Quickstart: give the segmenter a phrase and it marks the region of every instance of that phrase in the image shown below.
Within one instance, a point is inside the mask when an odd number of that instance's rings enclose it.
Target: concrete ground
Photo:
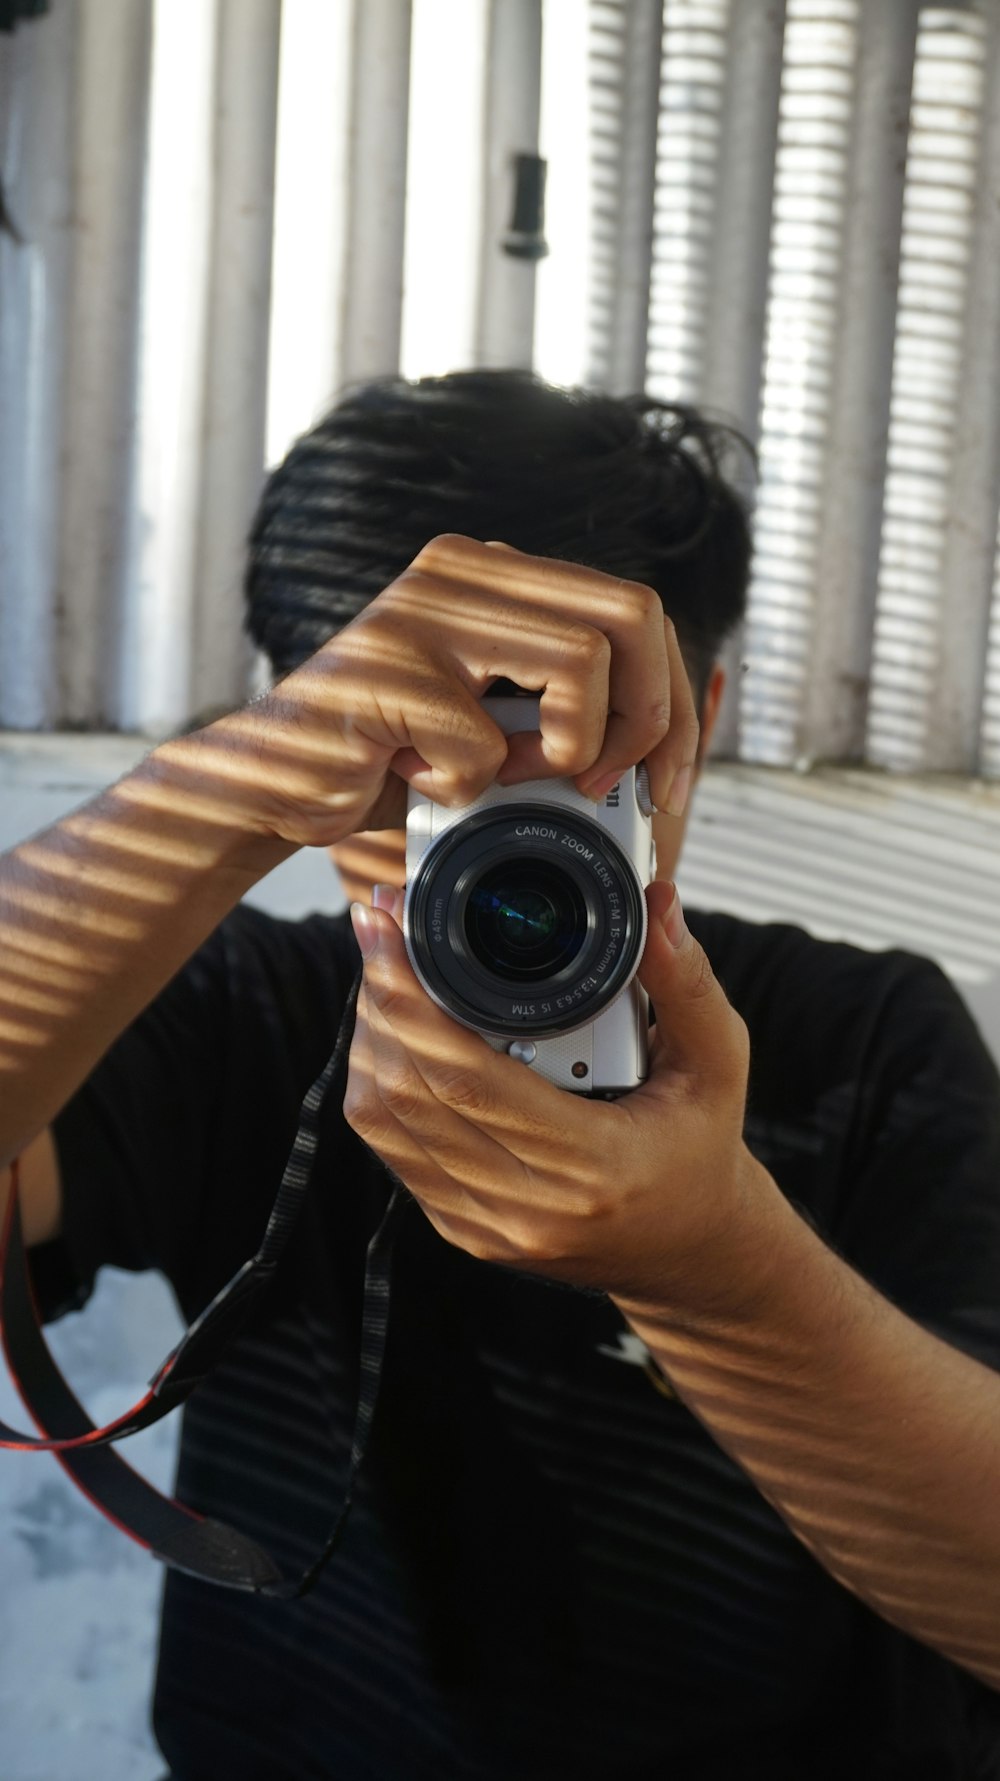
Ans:
[[[793,920],[824,937],[841,937],[870,948],[901,945],[937,958],[963,991],[994,1053],[1000,1061],[1000,787],[892,780],[861,773],[794,774],[719,765],[709,770],[696,799],[680,882],[688,904],[724,908],[756,920]],[[4,1781],[156,1781],[163,1772],[147,1726],[160,1574],[155,1562],[104,1523],[47,1456],[3,1453],[0,1460],[0,1773]],[[87,1310],[52,1328],[49,1341],[59,1363],[94,1418],[103,1422],[132,1401],[179,1333],[171,1298],[161,1280],[106,1271]],[[6,738],[0,744],[0,844],[6,846],[50,821],[131,766],[143,750],[132,738]],[[301,854],[258,887],[254,900],[290,916],[343,904],[325,855]],[[161,1488],[169,1488],[175,1456],[176,1424],[168,1422],[125,1444],[121,1452]],[[0,1417],[23,1427],[25,1414],[7,1377],[0,1371]]]

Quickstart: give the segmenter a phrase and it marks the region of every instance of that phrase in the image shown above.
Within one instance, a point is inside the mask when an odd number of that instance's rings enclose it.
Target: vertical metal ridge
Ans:
[[[920,13],[908,157],[888,456],[866,744],[867,759],[899,772],[939,766],[934,720],[942,628],[951,622],[945,603],[950,501],[956,496],[951,465],[957,445],[977,410],[963,413],[964,356],[969,346],[967,326],[982,134],[987,33],[984,21],[968,9],[930,7]]]
[[[740,748],[743,757],[784,765],[795,758],[802,705],[807,642],[813,607],[822,471],[832,383],[837,295],[841,265],[847,171],[857,55],[857,0],[789,0],[786,19],[770,249],[770,268],[760,446],[760,480],[754,522],[755,552],[746,634],[746,670],[741,699]]]
[[[339,383],[349,383],[398,371],[402,313],[410,58],[411,0],[361,0],[355,11],[348,188],[349,216]]]
[[[615,395],[642,391],[647,379],[647,350],[655,240],[655,213],[663,31],[663,0],[633,0],[625,6],[612,0],[591,0],[589,57],[592,116],[592,208],[593,274],[590,295],[590,383]]]
[[[137,478],[133,507],[134,553],[130,594],[123,616],[119,700],[121,725],[157,736],[185,723],[191,714],[192,650],[202,469],[211,267],[219,0],[155,0],[145,225],[142,263]],[[182,111],[185,128],[176,129]]]
[[[531,367],[533,360],[536,260],[505,253],[504,243],[511,224],[516,156],[538,154],[541,89],[542,30],[542,0],[490,0],[485,76],[482,226],[480,241],[474,353],[476,363],[485,367]]]
[[[646,381],[652,393],[667,400],[701,401],[705,371],[706,327],[710,300],[719,185],[727,36],[735,0],[671,0],[664,12],[656,154],[656,182],[653,219],[655,246],[650,292]]]
[[[630,394],[642,390],[646,382],[647,342],[652,273],[661,54],[663,31],[663,0],[634,0],[625,13],[622,52],[623,107],[621,125],[616,256],[618,269],[614,323],[609,344],[607,387],[612,394]]]
[[[981,767],[981,747],[1000,497],[1000,210],[997,199],[997,170],[1000,165],[1000,20],[994,12],[991,19],[970,265],[964,317],[962,366],[957,407],[958,422],[951,457],[937,645],[937,670],[930,714],[927,764],[936,769],[973,774]]]
[[[54,652],[59,521],[65,482],[59,435],[66,396],[66,360],[73,271],[74,133],[76,112],[75,65],[80,12],[66,0],[57,1],[50,16],[24,26],[0,45],[0,133],[6,202],[21,239],[0,232],[0,722],[13,729],[41,729],[59,719]]]
[[[75,726],[114,726],[119,716],[115,694],[121,620],[129,594],[130,509],[134,498],[140,277],[152,35],[152,0],[85,0],[79,7],[75,80],[77,97],[73,219],[73,271],[69,310],[67,378],[61,440],[65,477],[59,518],[58,629],[51,642],[57,657],[59,718]]]
[[[734,422],[754,446],[759,436],[774,189],[786,10],[785,0],[740,0],[730,13],[715,225],[702,395],[708,410]],[[727,644],[722,657],[728,683],[713,740],[712,754],[731,758],[738,753],[740,695],[745,638],[742,626]],[[754,489],[746,485],[739,492],[752,503]]]
[[[340,0],[317,13],[313,0],[282,0],[278,77],[273,259],[269,328],[266,463],[280,462],[294,439],[316,419],[318,406],[333,400],[341,378],[346,270],[349,239],[348,169],[350,158],[351,102],[356,0]]]
[[[197,550],[194,569],[191,698],[193,712],[239,703],[247,694],[251,651],[242,634],[242,586],[246,539],[263,480],[267,390],[267,353],[273,229],[280,0],[220,0],[213,162],[214,181]]]
[[[855,103],[836,342],[836,367],[830,408],[811,645],[800,725],[799,753],[809,759],[857,761],[863,758],[876,604],[889,423],[910,106],[920,0],[866,0],[860,14]]]

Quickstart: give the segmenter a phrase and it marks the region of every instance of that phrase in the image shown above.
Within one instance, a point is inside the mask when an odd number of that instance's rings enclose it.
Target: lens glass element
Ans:
[[[570,876],[547,861],[529,857],[491,866],[470,888],[464,915],[464,932],[470,950],[479,963],[509,983],[556,975],[578,954],[588,934],[586,902]]]

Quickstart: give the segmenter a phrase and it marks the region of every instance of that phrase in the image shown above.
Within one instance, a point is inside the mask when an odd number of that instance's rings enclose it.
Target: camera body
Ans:
[[[643,889],[655,871],[648,781],[643,765],[629,770],[598,804],[582,796],[570,780],[537,780],[506,787],[494,785],[463,810],[447,810],[411,789],[408,800],[406,886],[402,927],[411,964],[428,994],[451,1016],[561,1088],[591,1096],[612,1098],[638,1086],[647,1076],[649,1000],[635,976],[646,940],[647,915]],[[539,728],[537,696],[486,697],[485,706],[504,734]]]

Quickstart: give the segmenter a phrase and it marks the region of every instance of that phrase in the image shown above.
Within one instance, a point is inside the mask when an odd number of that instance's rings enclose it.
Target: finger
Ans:
[[[446,1057],[438,1058],[439,1069],[426,1073],[427,1052],[409,1052],[394,1026],[381,1014],[376,997],[367,997],[366,1012],[373,1090],[385,1112],[465,1194],[473,1198],[484,1188],[499,1212],[504,1204],[521,1205],[531,1196],[525,1168],[497,1137],[486,1133],[473,1117],[479,1105],[480,1087],[474,1076],[466,1077],[461,1066],[455,1071],[456,1102],[443,1100],[427,1077],[452,1081],[452,1067]],[[471,1096],[470,1117],[465,1114],[465,1096]]]
[[[606,644],[604,699],[595,698],[596,689],[583,685],[567,710],[563,690],[529,659],[516,666],[500,664],[491,671],[529,687],[545,686],[550,698],[541,700],[541,741],[527,733],[511,740],[507,765],[498,776],[501,784],[524,777],[547,777],[555,773],[578,778],[581,786],[613,769],[619,773],[646,756],[665,735],[669,724],[671,681],[660,600],[651,588],[581,566],[447,535],[431,541],[414,564],[448,580],[487,587],[517,603],[516,630],[522,634],[533,608],[563,615],[576,635],[565,642],[582,654],[584,670],[590,665],[595,645],[587,633],[596,631]],[[586,761],[574,755],[574,745],[592,737],[596,721],[602,739]]]
[[[655,1012],[656,1042],[650,1073],[650,1084],[667,1070],[696,1074],[702,1083],[721,1083],[741,1074],[745,1080],[748,1063],[748,1046],[745,1026],[727,999],[702,947],[688,929],[674,885],[656,880],[645,889],[649,916],[646,947],[639,968],[639,980],[649,995]]]
[[[490,680],[504,675],[523,687],[540,689],[537,729],[521,731],[506,738],[506,757],[496,775],[498,784],[554,777],[570,778],[579,773],[589,772],[602,747],[608,708],[612,651],[607,637],[597,628],[567,616],[508,609],[503,616],[495,615],[491,628]],[[505,616],[517,637],[505,636]]]
[[[364,998],[378,1131],[391,1130],[393,1137],[371,1144],[382,1153],[381,1145],[393,1143],[395,1154],[402,1156],[397,1126],[410,1147],[404,1163],[392,1166],[411,1170],[404,1178],[426,1207],[462,1233],[450,1239],[501,1262],[556,1251],[567,1213],[572,1211],[575,1195],[592,1187],[585,1164],[567,1171],[567,1159],[579,1137],[579,1120],[564,1096],[553,1090],[550,1098],[557,1114],[534,1139],[528,1159],[519,1153],[526,1137],[521,1095],[528,1073],[521,1064],[505,1075],[515,1097],[485,1129],[481,1079],[422,1041],[418,1050],[407,1049],[394,1023],[382,1015],[377,994]],[[416,1146],[447,1179],[424,1185],[411,1147]],[[604,1109],[594,1107],[590,1112],[596,1129]]]
[[[674,682],[667,648],[663,609],[657,594],[639,584],[620,583],[620,588],[630,590],[616,617],[605,625],[613,649],[609,677],[609,709],[602,748],[597,760],[584,776],[578,777],[578,788],[586,794],[607,780],[610,773],[617,777],[643,759],[648,760],[671,732],[674,719]]]
[[[579,618],[607,641],[606,677],[590,689],[578,682],[586,700],[581,721],[599,738],[597,751],[584,767],[574,763],[570,746],[561,760],[562,776],[575,778],[579,789],[585,793],[612,774],[615,779],[654,750],[668,732],[671,716],[672,681],[661,602],[652,589],[572,565],[559,564],[560,570],[575,572],[566,582]],[[508,758],[497,777],[500,784],[551,774],[554,755],[545,743],[546,720],[551,731],[558,726],[568,729],[582,716],[577,710],[562,714],[553,695],[541,705],[541,738],[528,731],[508,739]],[[511,554],[518,565],[544,562]],[[524,573],[525,586],[533,586],[531,570]]]
[[[401,677],[397,709],[391,713],[399,734],[409,738],[392,756],[392,771],[419,793],[446,808],[462,808],[486,790],[507,758],[507,741],[502,731],[446,660],[418,677],[411,670]],[[391,680],[387,674],[379,699],[384,711],[391,703]]]
[[[608,706],[608,686],[612,649],[602,630],[582,620],[568,601],[525,603],[483,586],[481,567],[479,581],[459,581],[453,573],[444,585],[409,572],[403,580],[407,597],[418,603],[420,624],[435,627],[451,680],[470,688],[469,696],[480,700],[493,682],[502,677],[539,692],[539,729],[505,741],[505,758],[497,774],[502,784],[512,758],[526,757],[518,777],[568,777],[588,769],[601,749]],[[488,552],[491,561],[517,553]]]
[[[458,1168],[463,1177],[477,1160],[487,1178],[495,1175],[510,1159],[497,1142],[462,1117],[460,1100],[457,1108],[439,1099],[421,1069],[421,1054],[408,1052],[397,1029],[381,1012],[377,993],[370,993],[367,966],[361,996],[366,1053],[371,1069],[372,1089],[388,1113],[447,1170]],[[386,883],[373,886],[372,907],[389,915],[398,931],[405,893]],[[450,1033],[440,1035],[445,1044]],[[421,1043],[427,1040],[421,1028]]]
[[[431,1092],[529,1166],[545,1166],[575,1109],[570,1098],[525,1065],[493,1050],[480,1035],[454,1021],[426,994],[412,970],[400,930],[383,910],[359,911],[355,904],[351,912],[357,929],[366,916],[378,943],[365,957],[365,985],[370,1008],[384,1016],[419,1069]]]
[[[363,986],[359,996],[355,1032],[351,1047],[348,1095],[352,1124],[381,1155],[391,1150],[392,1157],[413,1163],[422,1156],[449,1180],[438,1184],[449,1205],[460,1188],[464,1192],[472,1179],[494,1180],[510,1162],[499,1144],[462,1119],[461,1114],[437,1100],[416,1064]]]
[[[670,680],[670,720],[667,733],[645,757],[652,799],[657,810],[677,817],[683,813],[694,779],[700,733],[700,726],[692,688],[673,623],[664,615],[663,630]]]
[[[527,1170],[511,1155],[435,1097],[372,1000],[361,990],[344,1105],[346,1121],[412,1192],[441,1236],[483,1259],[509,1264],[531,1252],[533,1238],[548,1207],[558,1209],[556,1195],[537,1188]]]
[[[383,910],[391,916],[397,926],[401,925],[405,894],[403,889],[387,882],[378,882],[373,885],[372,894],[372,907]]]
[[[309,774],[330,761],[330,722],[339,729],[345,747],[338,759],[338,779],[348,791],[359,780],[377,794],[372,803],[385,804],[389,772],[410,783],[421,774],[420,790],[444,805],[459,804],[490,784],[506,754],[506,738],[427,627],[400,596],[406,575],[374,600],[340,633],[279,685],[271,699],[274,716],[287,720],[288,739],[283,741],[286,775]],[[381,790],[373,780],[377,771],[383,776]]]
[[[343,1103],[345,1121],[363,1141],[398,1177],[420,1202],[429,1215],[454,1216],[460,1213],[463,1191],[425,1150],[383,1103],[375,1086],[375,1066],[363,987],[358,999],[356,1023],[349,1056],[349,1065]]]
[[[447,1242],[460,1247],[480,1259],[501,1263],[517,1262],[518,1255],[462,1181],[452,1176],[403,1123],[396,1119],[370,1090],[371,1065],[355,1061],[352,1047],[352,1058],[344,1104],[346,1121],[412,1194],[433,1227]]]

